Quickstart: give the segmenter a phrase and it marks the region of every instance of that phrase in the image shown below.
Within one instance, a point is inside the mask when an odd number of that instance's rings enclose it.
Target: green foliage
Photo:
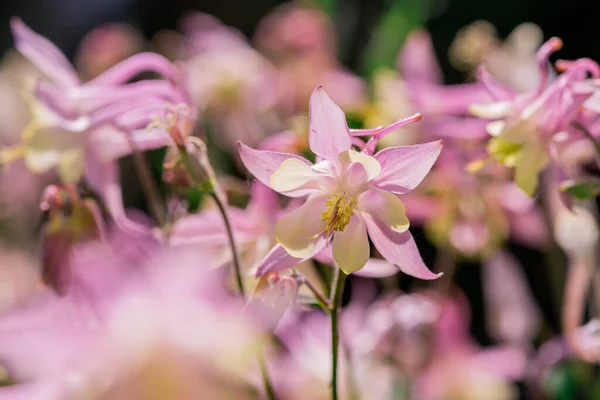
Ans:
[[[584,200],[593,198],[597,197],[600,193],[600,181],[596,180],[587,180],[578,182],[570,181],[564,182],[561,186],[561,191],[565,192],[580,200]]]
[[[382,67],[395,68],[397,55],[409,33],[415,29],[423,25],[429,6],[430,1],[421,1],[417,0],[405,1],[400,1],[396,0],[391,2],[389,9],[382,17],[378,25],[375,29],[370,38],[368,47],[363,55],[362,64],[362,74],[367,77],[373,76],[374,72]]]

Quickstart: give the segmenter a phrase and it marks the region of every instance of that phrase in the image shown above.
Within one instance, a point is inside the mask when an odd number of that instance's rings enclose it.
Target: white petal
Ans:
[[[347,274],[357,271],[364,267],[368,260],[370,255],[370,249],[365,222],[359,216],[355,214],[343,231],[335,232],[333,240],[333,257],[339,267]]]
[[[327,199],[323,196],[316,196],[310,198],[300,207],[279,219],[275,228],[275,238],[285,249],[292,256],[298,258],[306,258],[310,257],[314,254],[323,223],[321,220],[321,214],[326,208],[325,203]]]
[[[358,207],[364,212],[368,213],[395,231],[403,232],[409,229],[409,221],[406,215],[405,207],[401,200],[395,195],[382,189],[371,189],[360,196],[358,203]]]

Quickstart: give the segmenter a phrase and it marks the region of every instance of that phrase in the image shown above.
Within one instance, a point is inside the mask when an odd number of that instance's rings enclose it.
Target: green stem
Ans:
[[[150,211],[159,226],[164,227],[167,221],[167,211],[151,171],[151,168],[145,155],[137,149],[136,145],[127,132],[122,132],[129,144],[132,150],[132,157],[134,164],[141,186],[148,203]]]
[[[241,295],[245,298],[245,292],[241,272],[240,262],[235,241],[231,224],[226,208],[223,202],[218,194],[212,189],[209,193],[215,202],[224,221],[225,226],[229,244],[231,251],[233,264],[237,285]]]
[[[338,373],[337,375],[338,365],[339,335],[338,318],[346,275],[344,272],[338,269],[331,287],[332,291],[330,311],[331,323],[332,353],[332,377],[331,386],[332,400],[338,400]]]
[[[308,278],[304,277],[302,277],[301,282],[306,285],[308,289],[312,292],[320,306],[323,310],[329,310],[331,306],[329,301],[313,284]]]
[[[262,351],[259,351],[258,359],[259,363],[264,386],[267,397],[270,400],[276,400],[275,392],[270,381],[266,364],[266,360]]]

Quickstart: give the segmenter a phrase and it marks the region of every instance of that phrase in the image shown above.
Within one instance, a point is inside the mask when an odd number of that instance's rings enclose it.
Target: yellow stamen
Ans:
[[[353,197],[344,192],[340,194],[336,194],[329,200],[325,203],[327,208],[321,215],[321,219],[324,223],[322,228],[322,232],[327,232],[327,236],[329,237],[333,231],[343,231],[350,221],[353,214],[353,207],[357,204],[357,200]]]

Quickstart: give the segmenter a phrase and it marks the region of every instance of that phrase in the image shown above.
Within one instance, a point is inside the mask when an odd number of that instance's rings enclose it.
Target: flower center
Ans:
[[[327,208],[321,215],[321,219],[324,224],[322,228],[322,232],[327,232],[328,238],[333,231],[343,231],[350,221],[353,214],[353,209],[357,202],[356,198],[344,192],[340,194],[336,194],[329,200],[325,203]]]

